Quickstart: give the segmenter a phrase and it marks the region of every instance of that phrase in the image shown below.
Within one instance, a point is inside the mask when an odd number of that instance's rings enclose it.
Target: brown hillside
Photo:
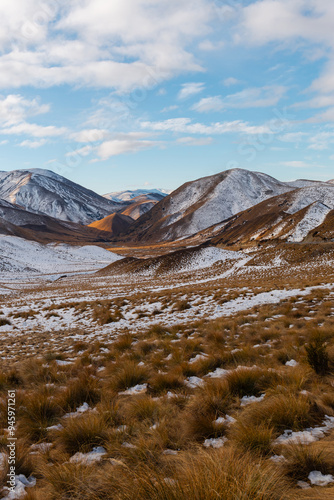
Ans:
[[[125,232],[130,226],[133,222],[133,219],[123,214],[114,213],[102,219],[89,224],[88,228],[89,227],[112,233],[113,236],[117,236]]]

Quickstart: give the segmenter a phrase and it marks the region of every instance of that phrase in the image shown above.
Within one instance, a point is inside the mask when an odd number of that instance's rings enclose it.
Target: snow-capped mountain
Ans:
[[[39,169],[32,169],[28,170],[17,170],[9,172],[0,172],[0,198],[8,201],[35,213],[41,214],[45,214],[58,219],[86,224],[104,217],[123,208],[124,204],[123,205],[105,198],[51,171]]]
[[[111,234],[97,229],[84,226],[80,224],[56,219],[47,215],[33,213],[8,202],[0,199],[0,235],[12,235],[27,239],[46,243],[51,242],[67,242],[77,244],[81,242],[92,243],[110,241]]]
[[[270,198],[296,189],[293,184],[282,182],[275,179],[267,174],[240,169],[233,169],[212,176],[199,179],[185,184],[162,200],[146,214],[142,216],[130,230],[129,236],[135,240],[164,241],[187,237],[229,218],[243,210],[248,209],[261,202]]]
[[[153,189],[150,190],[146,189],[138,189],[134,190],[127,190],[118,192],[114,192],[110,193],[104,195],[104,197],[110,200],[120,203],[124,202],[128,202],[139,201],[138,197],[140,197],[142,201],[149,201],[147,200],[159,201],[168,195],[169,192],[165,190]]]

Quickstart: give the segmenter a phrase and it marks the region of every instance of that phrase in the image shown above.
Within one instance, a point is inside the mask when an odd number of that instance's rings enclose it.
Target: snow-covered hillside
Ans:
[[[110,200],[121,203],[124,202],[130,202],[134,199],[138,197],[143,197],[143,202],[145,198],[146,201],[151,200],[155,201],[159,201],[168,195],[168,191],[164,190],[153,189],[149,190],[145,189],[137,189],[135,190],[127,190],[118,192],[114,192],[110,193],[104,195],[104,197]]]
[[[63,244],[54,244],[44,245],[13,236],[0,236],[0,268],[1,276],[4,277],[9,273],[37,274],[35,273],[50,274],[81,271],[97,270],[122,258],[122,257],[97,246],[89,245],[80,247],[76,247]]]
[[[53,172],[40,169],[31,169],[29,170],[17,170],[9,172],[0,172],[0,198],[1,198],[35,213],[44,214],[66,221],[77,222],[87,224],[91,222],[102,218],[120,209],[125,206],[109,200]]]
[[[293,214],[317,201],[331,208],[334,208],[334,185],[326,183],[320,183],[317,185],[309,187],[305,187],[300,189],[291,195],[291,203],[287,212]]]
[[[195,208],[191,216],[191,221],[187,228],[187,234],[193,234],[212,225],[222,221],[243,210],[247,209],[264,200],[282,193],[292,190],[292,187],[273,178],[265,174],[239,169],[234,169],[227,172],[226,177],[220,182],[215,182],[215,178],[207,178],[207,182],[203,179],[192,183],[176,196],[169,208],[168,215],[171,215],[174,222],[186,215],[187,211]],[[179,232],[179,236],[183,236],[183,227],[181,232]],[[196,204],[200,205],[196,210]]]
[[[288,183],[281,182],[266,174],[240,169],[233,169],[212,176],[199,179],[185,184],[161,201],[150,211],[148,216],[144,216],[138,220],[132,231],[137,239],[169,240],[181,238],[192,235],[213,225],[219,223],[244,210],[254,206],[266,199],[297,189]]]
[[[288,238],[288,241],[293,242],[301,242],[307,236],[309,232],[317,227],[322,224],[331,210],[330,208],[319,201],[316,201],[309,206],[306,213],[301,221],[297,225],[292,233]]]

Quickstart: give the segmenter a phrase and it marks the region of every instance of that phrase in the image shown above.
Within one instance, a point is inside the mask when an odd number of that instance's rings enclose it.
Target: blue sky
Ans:
[[[334,178],[334,3],[327,0],[261,0],[255,1],[183,0],[2,0],[0,6],[0,169],[42,168],[52,170],[102,194],[127,188],[150,187],[173,189],[189,180],[237,167],[265,172],[280,179],[310,178],[325,180]]]

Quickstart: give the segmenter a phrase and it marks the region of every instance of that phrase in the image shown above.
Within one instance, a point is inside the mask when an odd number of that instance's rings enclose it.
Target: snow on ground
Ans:
[[[105,449],[103,447],[99,446],[100,447],[94,447],[92,451],[88,453],[83,454],[85,453],[78,452],[70,458],[70,463],[79,463],[88,465],[93,463],[100,462],[107,453]]]
[[[334,428],[334,417],[328,416],[326,415],[322,426],[319,427],[309,428],[303,431],[294,432],[291,430],[287,430],[280,436],[276,439],[275,444],[290,444],[297,443],[308,444],[316,441],[325,437],[325,434]]]
[[[306,213],[304,217],[295,228],[295,231],[289,236],[288,241],[293,242],[301,242],[307,235],[311,230],[323,223],[326,217],[331,210],[332,209],[320,202],[314,202],[309,208]]]
[[[32,487],[36,485],[36,479],[33,477],[27,478],[22,474],[15,476],[15,484],[16,485],[11,488],[5,486],[4,489],[5,493],[7,490],[7,494],[3,497],[3,499],[10,500],[15,500],[21,498],[23,498],[27,494],[25,490],[25,488],[30,487]]]
[[[199,250],[195,255],[189,258],[189,262],[186,264],[179,270],[183,272],[188,271],[194,271],[205,268],[210,267],[218,262],[230,260],[236,260],[244,258],[244,254],[240,252],[230,251],[215,247],[208,247]]]
[[[319,471],[311,471],[308,477],[312,485],[319,486],[326,486],[329,484],[334,482],[334,478],[333,475],[329,474],[328,475],[324,475]]]
[[[101,268],[122,258],[122,257],[97,246],[89,245],[88,246],[76,247],[64,244],[54,244],[44,245],[13,236],[0,236],[0,270],[3,277],[7,273],[21,273],[25,274],[38,273],[62,273],[67,272]]]
[[[206,439],[204,442],[203,446],[207,448],[209,448],[211,447],[216,449],[219,448],[223,447],[226,442],[227,442],[227,438],[225,437],[221,437],[219,438],[214,438]]]

